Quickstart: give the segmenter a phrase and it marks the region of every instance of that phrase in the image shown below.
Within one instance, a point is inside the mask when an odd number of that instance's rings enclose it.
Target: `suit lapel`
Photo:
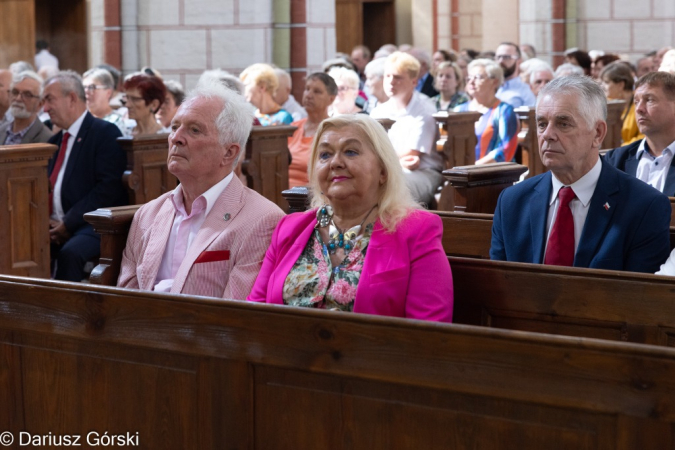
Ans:
[[[675,196],[675,167],[671,159],[671,162],[666,179],[664,186],[664,190],[663,193],[668,196],[671,197]]]
[[[75,139],[72,146],[70,156],[69,156],[63,179],[65,184],[67,180],[71,180],[73,172],[77,165],[77,161],[87,134],[93,122],[93,116],[87,111],[77,136],[72,137],[69,139]],[[62,140],[63,135],[61,137]]]
[[[31,143],[34,138],[39,134],[41,122],[39,122],[39,119],[36,119],[30,127],[22,139],[22,143],[25,144]]]
[[[617,208],[617,204],[616,197],[619,192],[617,174],[610,170],[607,165],[603,163],[601,173],[589,206],[588,214],[584,225],[575,257],[574,266],[579,267],[589,267],[592,259],[601,243],[606,231]]]
[[[169,238],[175,215],[175,210],[171,199],[167,197],[155,218],[149,232],[148,243],[144,250],[143,259],[144,263],[139,273],[139,288],[146,290],[152,290],[156,279]]]
[[[178,293],[182,291],[184,285],[188,275],[195,261],[204,250],[217,238],[225,232],[244,206],[244,188],[239,178],[235,175],[217,200],[206,218],[193,242],[188,250],[185,258],[182,262],[177,272],[171,291]],[[229,213],[229,218],[225,218]]]
[[[634,177],[636,176],[637,172],[638,162],[640,162],[636,159],[636,155],[632,152],[629,152],[629,154],[626,160],[625,165],[625,173],[626,173]]]
[[[543,262],[543,254],[545,246],[546,235],[546,226],[550,199],[552,188],[551,175],[548,171],[534,187],[535,194],[530,205],[530,222],[532,241],[532,263],[538,264]],[[519,230],[510,230],[507,232],[515,233],[519,233]]]

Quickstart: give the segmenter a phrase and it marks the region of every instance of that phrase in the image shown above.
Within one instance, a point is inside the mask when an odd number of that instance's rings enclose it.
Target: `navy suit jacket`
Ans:
[[[128,194],[122,183],[122,178],[126,165],[126,155],[117,142],[117,138],[121,136],[119,128],[113,124],[97,118],[87,112],[78,134],[75,138],[65,170],[61,191],[61,199],[65,215],[63,221],[66,228],[71,234],[79,228],[88,225],[83,218],[84,214],[102,207],[120,206],[128,204]],[[63,135],[62,131],[52,137],[48,142],[55,144],[60,148]],[[58,149],[48,163],[48,173],[51,175],[59,150]]]
[[[432,73],[428,73],[428,75],[425,80],[419,92],[420,92],[426,95],[431,98],[439,94],[439,92],[435,89],[434,84],[434,77],[430,74]]]
[[[642,141],[641,139],[628,145],[614,149],[608,152],[604,157],[609,164],[630,175],[635,177],[639,161],[636,156],[638,151],[639,146]],[[667,196],[671,197],[675,196],[675,168],[671,162],[666,179],[663,192]]]
[[[603,161],[601,173],[589,206],[589,210],[575,255],[574,266],[604,269],[654,273],[669,256],[669,229],[671,213],[670,203],[667,197],[645,183],[618,170]],[[546,226],[549,203],[552,193],[551,173],[547,172],[508,188],[500,195],[493,220],[492,241],[490,252],[491,259],[542,264],[547,234]]]

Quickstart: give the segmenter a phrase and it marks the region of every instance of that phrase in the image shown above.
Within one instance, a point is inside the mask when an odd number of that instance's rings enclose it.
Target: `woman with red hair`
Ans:
[[[144,74],[136,74],[125,80],[123,87],[125,92],[122,99],[122,103],[128,108],[128,112],[129,118],[136,121],[136,125],[131,131],[131,136],[136,136],[152,134],[163,133],[168,131],[157,121],[155,115],[160,108],[166,97],[166,89],[162,80],[157,77]]]

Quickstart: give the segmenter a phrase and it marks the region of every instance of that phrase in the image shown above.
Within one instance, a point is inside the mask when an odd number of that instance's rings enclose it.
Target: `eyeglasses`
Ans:
[[[495,60],[503,60],[507,61],[511,60],[515,60],[519,58],[517,55],[509,55],[505,54],[503,55],[497,55],[495,56]]]
[[[491,77],[488,77],[490,76],[483,74],[478,75],[468,76],[466,79],[467,84],[468,83],[473,81],[477,82],[481,82]]]
[[[25,101],[29,101],[34,99],[39,98],[39,95],[35,95],[30,92],[26,91],[19,91],[15,89],[11,89],[13,90],[9,91],[11,96],[14,97],[19,97],[19,96]]]
[[[93,92],[96,90],[108,89],[108,87],[103,85],[99,85],[91,84],[92,85],[88,85],[84,86],[85,91]]]
[[[141,101],[145,101],[143,97],[133,96],[123,95],[121,99],[120,100],[121,105],[125,105],[130,101],[134,103],[137,103]]]
[[[339,87],[338,88],[338,92],[344,92],[354,90],[354,88],[347,86],[341,86]]]

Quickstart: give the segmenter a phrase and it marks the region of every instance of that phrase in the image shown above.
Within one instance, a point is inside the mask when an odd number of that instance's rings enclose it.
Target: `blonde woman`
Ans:
[[[451,269],[442,247],[442,223],[438,216],[420,209],[407,189],[398,156],[382,126],[368,115],[356,114],[325,119],[320,125],[313,143],[309,171],[310,187],[313,194],[311,211],[287,215],[277,226],[258,277],[248,300],[262,302],[446,322],[452,321],[453,292]]]
[[[248,102],[257,108],[255,113],[256,117],[263,126],[277,125],[287,125],[293,122],[292,115],[275,102],[273,97],[279,85],[278,80],[273,68],[266,64],[257,63],[252,65],[247,68],[240,74],[240,78],[244,85],[244,94]]]

